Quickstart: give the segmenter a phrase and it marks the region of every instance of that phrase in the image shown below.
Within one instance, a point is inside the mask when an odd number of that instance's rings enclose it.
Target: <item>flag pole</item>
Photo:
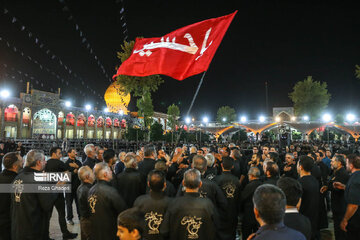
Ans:
[[[203,71],[205,72],[203,73],[200,81],[197,88],[192,100],[192,101],[186,115],[186,117],[188,117],[192,109],[194,103],[197,97],[199,91],[202,84],[207,71]],[[180,139],[181,135],[184,130],[184,128],[181,128],[179,133],[176,139],[175,146],[175,147],[172,152],[171,155],[170,159],[172,160],[173,156],[174,155],[176,146],[177,146]]]

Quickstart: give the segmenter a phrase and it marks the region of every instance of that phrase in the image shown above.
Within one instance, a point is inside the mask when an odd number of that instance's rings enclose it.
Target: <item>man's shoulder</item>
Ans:
[[[262,231],[259,233],[258,231],[257,236],[252,240],[270,240],[268,239],[285,240],[291,239],[294,240],[306,240],[305,236],[300,232],[285,226],[280,229],[281,230],[267,229]]]

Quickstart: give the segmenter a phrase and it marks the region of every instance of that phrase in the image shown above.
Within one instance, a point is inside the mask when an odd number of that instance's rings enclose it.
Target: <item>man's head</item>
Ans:
[[[69,158],[72,159],[76,159],[76,154],[77,154],[75,149],[73,148],[69,148],[67,152]]]
[[[155,170],[161,171],[165,173],[167,173],[168,167],[165,161],[161,160],[158,160],[155,164]]]
[[[21,169],[23,164],[23,160],[19,153],[17,152],[10,152],[6,154],[5,154],[2,161],[5,168],[6,169],[10,171],[17,172]]]
[[[92,144],[87,144],[84,148],[84,152],[87,157],[91,158],[95,158],[96,153],[95,150],[95,146]]]
[[[205,157],[207,161],[207,167],[210,168],[212,167],[215,161],[215,158],[213,154],[209,153],[205,155]]]
[[[265,184],[258,187],[255,191],[253,197],[254,209],[255,217],[261,225],[267,224],[265,225],[277,224],[283,221],[284,213],[285,215],[286,200],[285,195],[281,189],[271,184]]]
[[[144,147],[144,157],[146,158],[150,158],[155,159],[156,157],[156,151],[154,145],[150,144],[149,144],[145,146]]]
[[[197,192],[201,186],[202,185],[201,176],[200,172],[196,169],[189,169],[184,173],[183,186],[188,190]]]
[[[196,155],[193,157],[192,168],[194,168],[200,171],[201,174],[205,173],[205,172],[207,168],[207,161],[204,156],[200,155]]]
[[[223,159],[222,157],[222,161],[221,165],[223,170],[226,171],[231,171],[231,170],[234,166],[234,160],[230,157],[224,157]]]
[[[29,167],[38,171],[42,171],[44,168],[46,164],[44,152],[40,150],[31,150],[27,153],[26,157],[25,166],[28,167]]]
[[[254,146],[253,149],[253,154],[258,154],[259,151],[257,146]]]
[[[303,193],[301,184],[296,180],[292,178],[288,177],[283,177],[278,180],[277,185],[284,193],[286,197],[286,205],[290,207],[300,207],[302,193]]]
[[[221,148],[221,149],[220,153],[222,157],[226,157],[230,156],[230,149],[228,147],[225,147]]]
[[[120,152],[118,158],[119,156],[119,159],[122,163],[124,161],[126,154],[126,152]]]
[[[301,156],[298,162],[297,168],[298,172],[299,173],[303,172],[308,173],[310,173],[314,165],[314,161],[311,157],[307,156]]]
[[[274,177],[279,175],[279,168],[277,164],[274,162],[271,161],[267,162],[265,171],[265,175],[268,177]]]
[[[148,177],[148,185],[151,191],[156,192],[161,192],[165,190],[166,184],[165,176],[164,172],[156,170],[153,170],[149,172]]]
[[[99,148],[96,152],[96,157],[99,161],[103,162],[101,161],[104,161],[103,155],[104,153],[104,149],[103,148]]]
[[[343,155],[335,155],[331,160],[330,165],[331,163],[331,169],[334,170],[340,169],[342,167],[346,167],[346,161]]]
[[[248,177],[250,181],[256,179],[258,179],[260,176],[260,170],[256,167],[251,167],[248,172]]]
[[[158,159],[165,158],[166,154],[164,150],[162,149],[161,148],[158,152]]]
[[[52,147],[49,152],[50,158],[55,159],[60,159],[62,157],[61,148],[57,147]]]
[[[103,156],[104,162],[108,164],[110,166],[114,165],[117,159],[115,151],[112,149],[108,149],[104,151]]]
[[[136,240],[141,239],[141,238],[143,231],[144,226],[142,213],[136,208],[132,208],[124,211],[119,214],[117,219],[117,223],[118,227],[117,234],[120,240]]]
[[[91,183],[92,185],[95,180],[95,176],[92,170],[89,166],[82,166],[80,169],[79,167],[78,176],[81,182]]]
[[[106,181],[108,182],[112,180],[112,173],[110,168],[106,163],[102,162],[101,163],[97,163],[94,167],[94,173],[97,180],[101,180]]]
[[[268,153],[269,155],[269,147],[267,146],[263,146],[263,150],[262,148],[263,152],[263,154],[267,155]]]
[[[332,155],[332,154],[330,149],[326,149],[326,154],[325,152],[326,158],[327,156],[330,160]]]
[[[354,154],[349,154],[347,157],[347,162],[346,164],[348,171],[353,172],[359,170],[360,170],[360,156],[358,156]]]
[[[202,150],[201,148],[197,150],[197,155],[202,155],[203,157],[204,153],[203,148]]]
[[[298,152],[296,151],[291,152],[293,153],[294,159],[297,159],[298,157]]]
[[[20,147],[22,146],[22,142],[19,141],[17,144],[19,148]]]
[[[286,163],[290,165],[291,164],[294,162],[294,155],[292,153],[288,153],[285,155],[285,159]]]
[[[193,146],[190,148],[190,154],[196,154],[197,152],[197,148]]]
[[[128,168],[132,168],[136,169],[137,167],[137,162],[136,155],[132,154],[128,154],[125,156],[124,163],[125,167]]]

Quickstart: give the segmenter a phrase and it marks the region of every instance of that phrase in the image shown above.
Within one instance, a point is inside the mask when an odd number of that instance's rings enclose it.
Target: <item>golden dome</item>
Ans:
[[[125,93],[123,87],[115,82],[108,87],[108,88],[105,93],[104,98],[108,108],[110,112],[117,113],[118,113],[122,110],[124,114],[128,114],[128,110],[127,108],[130,101],[130,94],[125,95]]]

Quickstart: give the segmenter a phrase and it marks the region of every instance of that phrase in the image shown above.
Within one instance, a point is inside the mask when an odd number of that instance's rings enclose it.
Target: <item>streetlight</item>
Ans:
[[[90,104],[86,104],[88,105],[85,105],[85,109],[88,111],[92,109],[90,108],[92,108]]]
[[[354,114],[350,113],[346,115],[346,119],[348,122],[352,122],[355,121],[355,117],[356,118]]]
[[[332,118],[330,114],[326,113],[327,114],[324,114],[322,118],[324,122],[330,122]]]
[[[226,122],[227,118],[226,120],[226,117],[223,117],[222,120],[224,122]]]
[[[261,123],[265,122],[265,117],[264,116],[260,116],[259,119],[259,120]]]
[[[281,119],[278,115],[275,119],[276,122],[280,122],[281,120]]]
[[[294,116],[292,116],[291,119],[291,121],[296,121],[296,117]]]
[[[0,94],[1,98],[5,99],[9,97],[10,95],[10,91],[6,89],[4,89],[0,91]]]
[[[185,119],[185,123],[188,124],[190,124],[191,120],[190,117],[186,117]]]
[[[66,101],[65,104],[66,107],[71,107],[72,103],[70,101]]]
[[[305,115],[304,117],[303,115],[303,120],[305,121],[309,121],[309,116]]]
[[[106,108],[104,108],[104,112],[107,113],[109,112],[109,110],[106,106]]]
[[[120,116],[123,116],[124,112],[125,111],[121,110],[119,112]]]
[[[209,122],[209,121],[208,117],[203,117],[203,121],[205,124]]]
[[[247,120],[246,116],[242,116],[240,119],[241,122],[244,123],[247,121]]]

